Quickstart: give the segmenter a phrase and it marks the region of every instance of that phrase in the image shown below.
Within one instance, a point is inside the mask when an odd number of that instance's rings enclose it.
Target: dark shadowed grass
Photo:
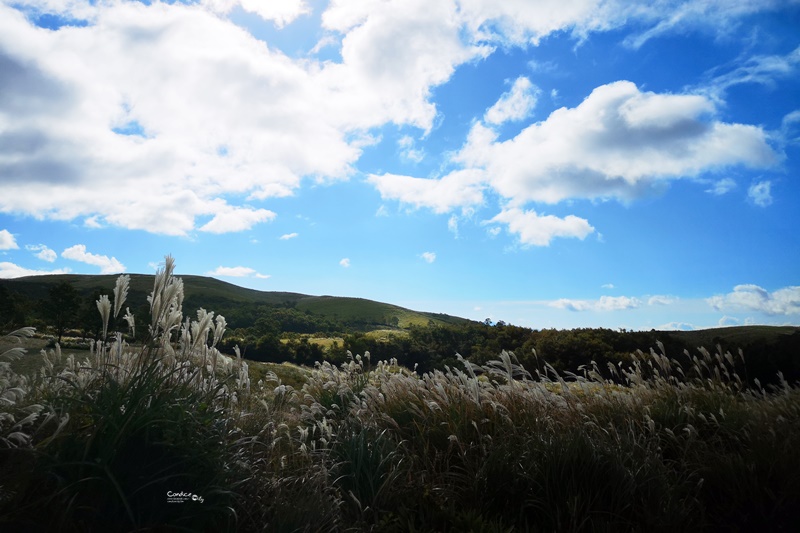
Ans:
[[[180,311],[181,285],[164,274],[155,282],[150,343],[133,352],[117,337],[84,357],[64,356],[58,347],[41,357],[42,369],[26,376],[15,371],[10,362],[24,356],[15,348],[0,357],[0,529],[12,531],[485,531],[791,531],[800,518],[800,389],[784,381],[770,390],[750,386],[735,373],[738,355],[705,352],[673,361],[661,351],[633,354],[630,366],[610,368],[606,380],[596,367],[560,374],[543,362],[541,375],[529,376],[506,351],[496,361],[419,375],[383,361],[371,366],[365,353],[337,367],[326,363],[311,369],[260,366],[251,372],[241,360],[224,356],[214,349],[226,323],[201,310],[196,321],[184,321]],[[188,495],[184,503],[169,503],[168,494]]]

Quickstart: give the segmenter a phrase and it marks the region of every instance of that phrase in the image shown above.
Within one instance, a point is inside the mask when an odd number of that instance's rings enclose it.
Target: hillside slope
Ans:
[[[179,277],[183,280],[185,293],[184,310],[188,314],[201,307],[222,314],[228,318],[231,327],[238,327],[236,318],[261,306],[294,308],[299,311],[323,317],[333,322],[351,326],[356,325],[365,330],[389,327],[407,328],[412,325],[426,325],[431,322],[438,325],[470,323],[468,319],[442,314],[416,311],[390,304],[359,298],[328,296],[316,296],[290,292],[262,291],[245,288],[210,277],[187,275]],[[69,282],[79,292],[82,298],[90,298],[94,293],[111,294],[118,275],[84,275],[64,274],[26,277],[13,279],[0,279],[0,286],[33,302],[38,302],[47,299],[49,288],[63,282]],[[131,274],[129,295],[126,304],[135,310],[147,306],[146,298],[153,287],[154,275]]]

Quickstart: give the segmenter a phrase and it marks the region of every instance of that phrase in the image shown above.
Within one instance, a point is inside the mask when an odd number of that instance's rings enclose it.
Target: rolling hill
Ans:
[[[293,308],[301,312],[315,315],[346,326],[366,330],[390,327],[407,328],[412,325],[426,325],[430,323],[441,325],[470,323],[470,320],[444,314],[416,311],[390,304],[359,298],[331,296],[316,296],[290,292],[262,291],[245,288],[210,277],[188,275],[179,277],[184,281],[184,311],[188,314],[201,307],[225,315],[231,327],[238,327],[247,313],[261,306]],[[47,299],[50,288],[62,282],[70,283],[84,299],[91,298],[94,293],[111,294],[118,275],[84,275],[64,274],[26,277],[0,280],[0,286],[31,301],[36,302]],[[154,275],[131,274],[129,294],[126,304],[133,309],[140,309],[148,304],[146,298],[153,287]]]

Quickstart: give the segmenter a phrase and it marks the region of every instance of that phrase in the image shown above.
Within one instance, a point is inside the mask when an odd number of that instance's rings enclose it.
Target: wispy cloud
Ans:
[[[410,161],[417,163],[421,162],[425,157],[424,151],[416,148],[414,140],[411,136],[402,136],[398,141],[398,146],[400,149],[400,153],[402,157]]]
[[[288,240],[293,239],[299,236],[299,234],[295,232],[287,234],[285,234],[278,238],[281,240]]]
[[[115,258],[88,252],[85,245],[81,244],[77,244],[64,250],[61,254],[62,257],[68,259],[99,267],[101,270],[101,274],[121,273],[126,271],[126,267]]]
[[[249,277],[263,279],[267,279],[271,276],[259,273],[255,269],[241,266],[229,267],[220,266],[215,269],[206,273],[207,276],[220,277],[235,277],[239,278],[244,277]]]
[[[713,183],[712,187],[711,187],[705,191],[716,196],[720,196],[726,194],[732,190],[736,188],[737,184],[732,178],[724,178]]]
[[[748,190],[748,198],[756,205],[760,207],[767,207],[773,203],[773,198],[771,192],[771,181],[766,180],[757,182],[750,186]]]
[[[660,306],[664,306],[673,304],[677,302],[679,299],[673,296],[661,295],[654,295],[649,297],[647,301],[647,305],[652,306],[656,305]]]
[[[422,259],[428,263],[432,263],[436,261],[437,256],[435,252],[431,252],[427,251],[428,252],[423,252],[420,256]]]
[[[339,265],[345,268],[349,268],[351,266],[351,262],[349,258],[344,258],[339,261]]]
[[[785,55],[760,55],[748,57],[741,60],[728,72],[714,75],[709,84],[701,89],[707,91],[715,98],[722,99],[726,91],[731,87],[742,84],[758,84],[770,87],[774,86],[776,79],[789,77],[796,74],[800,68],[800,46]]]

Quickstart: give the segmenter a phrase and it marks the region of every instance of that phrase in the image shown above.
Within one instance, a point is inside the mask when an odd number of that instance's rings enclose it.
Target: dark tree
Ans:
[[[0,332],[4,332],[11,329],[14,325],[17,311],[15,302],[13,297],[5,286],[0,285]]]
[[[81,300],[79,292],[68,282],[64,281],[50,288],[48,292],[48,299],[43,302],[44,308],[44,314],[56,331],[59,344],[66,329],[76,325],[81,305]]]
[[[78,324],[83,334],[84,340],[89,337],[96,341],[100,338],[103,328],[103,324],[101,316],[98,310],[96,302],[100,299],[101,291],[96,289],[93,293],[83,300],[78,315]]]

